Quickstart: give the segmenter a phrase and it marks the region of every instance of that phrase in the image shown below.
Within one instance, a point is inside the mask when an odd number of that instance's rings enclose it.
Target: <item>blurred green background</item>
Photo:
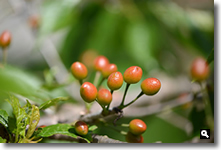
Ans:
[[[147,77],[160,74],[170,79],[185,76],[184,80],[189,79],[189,71],[192,60],[198,56],[207,58],[214,47],[214,5],[212,0],[190,0],[186,1],[176,0],[109,0],[105,1],[101,0],[38,0],[20,0],[16,2],[4,0],[0,0],[0,33],[5,30],[9,30],[13,36],[12,43],[9,49],[8,56],[8,66],[0,68],[0,108],[7,110],[11,115],[11,109],[4,99],[8,97],[8,93],[16,94],[24,105],[23,99],[29,98],[33,103],[38,105],[47,100],[60,96],[71,96],[69,103],[78,104],[79,94],[77,90],[68,91],[66,88],[75,80],[70,74],[69,69],[72,63],[76,61],[82,61],[90,66],[92,57],[98,55],[104,55],[113,63],[117,64],[119,71],[123,73],[127,68],[133,65],[139,65],[143,70],[143,79]],[[188,120],[193,129],[187,134],[186,130],[175,125],[158,116],[160,114],[146,115],[140,116],[147,124],[147,130],[144,135],[144,142],[149,143],[159,141],[173,143],[188,141],[199,135],[199,129],[206,127],[205,120],[205,114],[203,110],[198,110],[191,102],[190,106],[180,106],[172,108],[170,111]],[[105,135],[106,133],[109,137],[125,141],[124,136],[101,125],[97,133]],[[211,75],[209,80],[210,92],[209,94],[212,105],[214,101],[213,81],[213,63],[210,63]],[[127,123],[135,117],[131,116],[125,116],[118,123]],[[183,92],[176,92],[164,98],[169,100],[172,99]],[[90,70],[91,74],[88,79],[92,83],[95,72]],[[136,91],[140,85],[136,85],[130,88]],[[2,60],[2,52],[0,52],[0,60]],[[166,88],[170,89],[169,84]]]

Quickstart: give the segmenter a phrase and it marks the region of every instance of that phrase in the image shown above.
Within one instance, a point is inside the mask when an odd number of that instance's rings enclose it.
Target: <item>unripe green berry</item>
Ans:
[[[94,61],[94,69],[98,71],[102,71],[109,63],[109,60],[104,56],[98,56]]]
[[[142,69],[140,67],[136,66],[132,66],[128,68],[124,73],[123,77],[125,82],[129,84],[134,84],[138,82],[139,82],[142,77]]]
[[[86,123],[82,121],[77,121],[75,124],[75,129],[76,133],[82,136],[87,135],[88,131],[88,127]]]
[[[144,139],[143,141],[143,136],[141,135],[135,135],[130,132],[128,132],[126,136],[126,141],[129,143],[143,143]]]
[[[0,47],[5,48],[9,46],[11,42],[11,33],[8,31],[4,31],[0,36]]]
[[[160,89],[161,87],[161,83],[158,79],[154,78],[148,78],[144,80],[141,84],[141,88],[143,93],[147,95],[153,95],[157,93]]]
[[[79,62],[74,62],[71,67],[71,71],[74,77],[77,79],[81,80],[86,78],[88,74],[88,73],[87,69],[85,65]]]
[[[100,89],[98,92],[97,99],[98,103],[102,105],[109,105],[111,103],[112,99],[112,95],[109,90],[105,89]]]
[[[96,99],[97,95],[97,90],[96,88],[92,83],[88,82],[84,82],[81,87],[80,90],[80,94],[82,98],[85,102],[90,103],[94,101]]]
[[[193,62],[191,68],[191,75],[194,80],[198,81],[202,81],[207,79],[209,75],[209,67],[205,59],[200,57],[198,58],[196,58]]]
[[[136,135],[140,135],[144,133],[145,132],[147,127],[146,126],[146,125],[142,120],[138,119],[133,119],[129,124],[129,130],[132,134]]]
[[[108,76],[112,73],[117,71],[117,66],[114,64],[109,64],[105,67],[104,67],[102,71],[101,71],[103,78],[108,78]]]
[[[109,88],[113,91],[118,89],[122,86],[123,82],[123,77],[121,73],[119,72],[115,72],[111,74],[108,78],[107,84]]]

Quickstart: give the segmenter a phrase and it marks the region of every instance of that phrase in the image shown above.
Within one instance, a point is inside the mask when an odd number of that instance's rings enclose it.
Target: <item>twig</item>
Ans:
[[[84,143],[85,143],[88,142],[83,139],[79,137],[75,138],[74,138],[70,136],[60,134],[56,134],[48,138],[52,139],[61,140],[73,142]],[[92,135],[92,139],[93,139],[92,143],[125,143],[127,142],[123,142],[118,140],[112,139],[107,136],[95,135],[96,134]]]

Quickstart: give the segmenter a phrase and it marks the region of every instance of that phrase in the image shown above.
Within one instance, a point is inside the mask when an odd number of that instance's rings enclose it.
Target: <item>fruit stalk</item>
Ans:
[[[130,84],[127,83],[123,97],[122,101],[119,107],[122,107],[124,104],[125,99],[128,89],[130,85]]]

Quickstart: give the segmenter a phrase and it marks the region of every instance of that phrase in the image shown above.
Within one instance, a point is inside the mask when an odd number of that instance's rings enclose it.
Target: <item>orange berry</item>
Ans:
[[[88,82],[84,82],[81,87],[80,90],[80,94],[82,98],[85,102],[91,103],[92,102],[96,99],[97,95],[97,90],[96,88],[92,83]]]
[[[81,80],[86,78],[88,74],[88,73],[87,69],[85,65],[79,62],[74,62],[71,67],[71,71],[74,77],[77,79]]]
[[[128,68],[124,73],[123,77],[125,82],[129,84],[134,84],[138,82],[139,82],[142,77],[142,69],[140,67],[136,66],[132,66]]]
[[[133,119],[129,124],[129,129],[131,133],[135,135],[139,135],[143,134],[146,130],[147,126],[146,128],[146,125],[142,120],[138,119]]]
[[[105,89],[100,89],[98,92],[97,99],[98,103],[100,103],[102,105],[107,105],[111,103],[112,99],[112,95],[109,90]]]
[[[4,31],[0,36],[0,46],[3,48],[5,48],[9,46],[11,42],[11,33],[8,31]]]
[[[196,58],[193,62],[191,68],[191,75],[194,80],[198,81],[202,81],[208,78],[209,74],[209,67],[205,59],[200,57],[198,58]]]
[[[77,134],[82,135],[82,136],[87,135],[88,131],[88,127],[86,123],[82,121],[77,121],[75,124],[75,132],[76,130]]]
[[[117,66],[114,64],[109,64],[105,67],[104,67],[102,71],[101,70],[102,75],[104,78],[108,78],[108,76],[112,73],[117,71]]]
[[[161,87],[161,83],[158,79],[154,78],[148,78],[144,80],[141,84],[141,88],[144,94],[149,95],[153,95],[157,93],[160,89]]]
[[[123,77],[121,73],[119,72],[115,72],[111,74],[108,78],[107,84],[110,89],[112,90],[116,90],[120,88],[122,86],[123,82]]]
[[[104,56],[98,56],[94,61],[94,69],[98,71],[102,71],[109,63],[109,60]]]

